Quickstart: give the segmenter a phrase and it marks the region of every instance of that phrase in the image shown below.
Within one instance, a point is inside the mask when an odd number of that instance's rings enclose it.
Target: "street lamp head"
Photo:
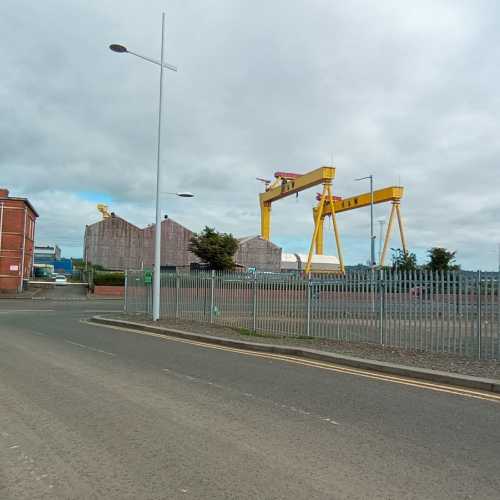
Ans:
[[[165,194],[172,195],[180,197],[190,198],[195,196],[193,193],[185,191],[179,192],[167,192],[163,191],[160,193]]]
[[[128,51],[126,47],[122,45],[118,44],[112,44],[109,46],[110,50],[111,50],[118,53],[124,53]]]

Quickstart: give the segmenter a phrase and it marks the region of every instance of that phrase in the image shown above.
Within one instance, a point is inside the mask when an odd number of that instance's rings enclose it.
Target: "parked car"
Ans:
[[[55,284],[58,285],[65,285],[68,283],[66,277],[66,276],[59,274],[60,275],[56,275],[55,280]]]

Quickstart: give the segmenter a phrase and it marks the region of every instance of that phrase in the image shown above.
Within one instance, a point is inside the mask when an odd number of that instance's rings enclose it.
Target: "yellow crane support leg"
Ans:
[[[270,240],[271,203],[269,202],[261,202],[261,235],[264,240]]]
[[[316,252],[314,252],[318,255],[323,255],[324,253],[324,222],[325,218],[321,217],[319,224],[317,235],[315,242],[315,246]],[[315,215],[314,212],[313,215]]]
[[[404,231],[404,227],[402,218],[400,210],[400,203],[396,201],[392,205],[388,226],[384,242],[383,250],[380,259],[379,265],[383,266],[384,264],[389,242],[391,235],[393,227],[395,216],[397,219],[399,228],[402,247],[404,253],[408,253],[408,249]]]
[[[331,188],[331,184],[324,183],[324,187],[317,210],[315,213],[315,225],[308,256],[308,260],[304,270],[307,275],[311,272],[311,267],[313,251],[315,244],[321,243],[321,249],[322,251],[323,239],[324,213],[325,204],[327,197],[331,206],[333,207],[333,197]],[[337,224],[335,210],[333,209],[331,213],[333,226],[341,273],[345,273],[341,243]],[[321,240],[319,237],[321,234]]]
[[[343,252],[340,238],[338,229],[333,197],[331,189],[331,185],[328,185],[329,199],[331,210],[331,215],[334,232],[337,250],[338,257],[339,259],[340,271],[342,274],[345,273],[345,270],[343,258]]]
[[[324,187],[316,214],[314,229],[312,237],[309,251],[308,256],[308,260],[306,266],[304,270],[306,274],[309,274],[311,270],[311,266],[312,258],[314,247],[317,237],[323,213],[323,208],[324,208],[327,191],[327,187],[325,183]]]
[[[404,232],[404,227],[402,218],[400,210],[400,204],[398,203],[394,206],[396,206],[396,212],[400,234],[403,251],[406,255],[407,251],[408,253],[406,240]]]
[[[384,264],[385,259],[387,251],[389,241],[391,236],[393,224],[394,222],[394,217],[396,210],[396,203],[393,203],[391,209],[388,225],[384,241],[384,243],[379,265],[382,267]]]

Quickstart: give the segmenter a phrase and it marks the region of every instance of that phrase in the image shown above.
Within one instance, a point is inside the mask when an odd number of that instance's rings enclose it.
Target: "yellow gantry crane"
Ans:
[[[332,220],[341,273],[345,272],[340,238],[335,215],[335,201],[332,192],[332,182],[335,177],[335,167],[321,167],[302,175],[298,174],[285,172],[276,172],[274,181],[259,178],[258,180],[265,182],[267,190],[259,195],[261,212],[261,235],[263,239],[270,240],[271,216],[271,207],[272,203],[286,197],[290,196],[317,185],[323,185],[323,189],[315,215],[315,225],[309,251],[307,263],[305,269],[306,274],[310,272],[313,252],[315,243],[317,241],[320,228],[325,216],[324,209],[327,205],[327,200],[330,207],[329,214]],[[321,228],[321,238],[323,238],[323,228]]]
[[[331,205],[328,201],[325,207],[321,208],[321,198],[318,194],[318,202],[317,206],[313,208],[313,218],[318,229],[315,240],[316,254],[322,255],[324,247],[323,238],[323,234],[324,220],[326,216],[330,216],[335,217],[335,214],[360,208],[370,206],[371,202],[371,193],[369,192],[347,198],[341,199],[335,199]],[[387,202],[391,202],[392,206],[388,225],[385,237],[379,265],[383,267],[394,223],[394,219],[397,218],[402,246],[405,253],[407,252],[407,246],[402,218],[400,208],[400,203],[404,193],[404,188],[401,186],[392,186],[373,191],[373,203],[376,204]],[[319,215],[320,217],[319,226],[317,220]]]
[[[104,204],[99,204],[97,205],[97,209],[102,215],[103,219],[105,219],[111,217],[111,215],[108,210],[108,206]]]
[[[256,178],[265,183],[265,192],[259,194],[261,213],[261,237],[266,240],[270,240],[271,222],[271,209],[272,203],[286,197],[290,196],[317,185],[323,185],[323,191],[317,195],[318,203],[313,209],[314,228],[306,266],[303,271],[310,273],[313,253],[314,249],[318,255],[322,255],[324,250],[324,219],[331,216],[340,266],[340,272],[345,272],[341,242],[337,225],[336,214],[369,206],[371,202],[371,193],[364,193],[346,198],[337,197],[332,195],[332,182],[335,177],[336,168],[332,167],[321,167],[305,174],[301,174],[286,172],[276,172],[274,181],[261,178]],[[408,251],[400,208],[401,200],[404,194],[404,188],[400,186],[392,186],[373,191],[373,204],[391,202],[392,205],[379,265],[383,267],[394,224],[394,220],[397,219],[402,246],[405,253]]]

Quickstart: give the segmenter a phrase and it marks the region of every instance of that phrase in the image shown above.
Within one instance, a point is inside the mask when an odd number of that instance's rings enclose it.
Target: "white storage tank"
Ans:
[[[329,255],[312,255],[311,272],[336,272],[340,270],[340,263],[338,257]],[[307,264],[308,256],[304,254],[290,253],[283,252],[281,259],[281,271],[289,271],[293,270],[298,271],[303,271]]]

